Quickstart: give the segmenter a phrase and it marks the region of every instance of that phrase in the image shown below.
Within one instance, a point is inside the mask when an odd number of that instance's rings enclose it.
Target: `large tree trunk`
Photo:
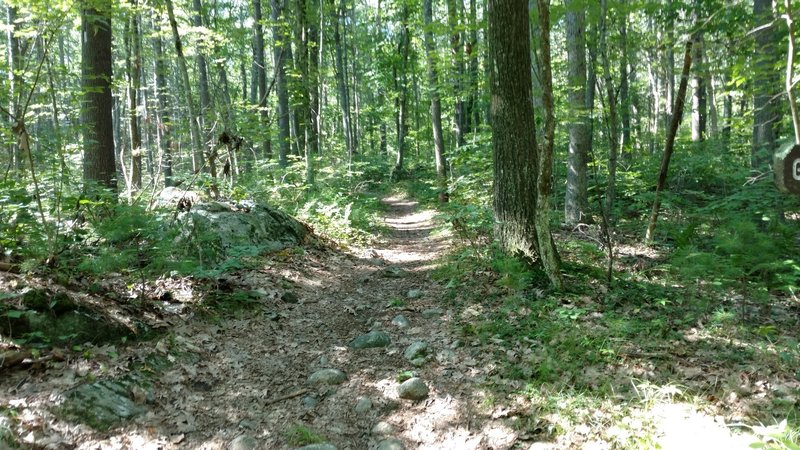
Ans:
[[[432,26],[433,22],[432,5],[432,0],[424,0],[424,18],[425,28],[424,37],[427,60],[427,73],[430,96],[430,110],[432,127],[434,142],[434,150],[435,162],[439,192],[439,198],[442,203],[448,200],[447,186],[446,163],[443,138],[441,112],[441,101],[439,92],[438,77],[435,58],[435,48],[433,38]]]
[[[189,112],[190,131],[190,135],[192,146],[192,166],[193,172],[197,173],[205,166],[203,150],[201,142],[202,136],[198,117],[192,95],[191,85],[185,59],[183,52],[183,47],[176,20],[172,0],[165,0],[168,15],[172,31],[180,76],[182,83],[182,93]]]
[[[565,200],[565,221],[569,224],[575,224],[585,220],[588,208],[587,183],[587,173],[588,153],[591,137],[589,125],[589,112],[586,105],[587,85],[587,72],[585,38],[585,13],[582,6],[574,0],[566,0],[566,42],[568,57],[568,99],[571,111],[570,116],[572,121],[568,124],[569,134],[568,167]]]
[[[279,163],[280,167],[286,167],[288,164],[288,156],[290,149],[290,141],[289,104],[285,65],[287,60],[286,46],[288,45],[287,36],[282,32],[283,8],[283,0],[271,0],[273,26],[272,30],[273,34],[273,57],[275,68],[275,84],[278,101],[278,119]]]
[[[84,102],[82,112],[84,131],[83,141],[84,149],[83,171],[85,181],[97,183],[114,191],[117,189],[112,112],[113,103],[111,90],[112,72],[112,56],[111,49],[112,31],[110,15],[112,7],[110,1],[92,2],[92,7],[85,7],[82,11],[82,89]]]
[[[530,71],[531,65],[527,0],[489,0],[489,12],[488,29],[491,99],[491,121],[493,136],[494,177],[493,206],[495,221],[495,237],[504,249],[513,253],[520,252],[532,259],[546,253],[542,260],[546,271],[556,286],[561,286],[557,263],[555,267],[549,266],[555,262],[548,253],[541,251],[542,238],[537,229],[537,210],[541,192],[539,188],[546,190],[547,186],[537,186],[537,177],[550,169],[539,170],[539,163],[548,159],[540,159],[537,151]],[[553,117],[549,115],[545,121],[545,140],[552,137]],[[549,30],[542,33],[548,35],[544,48],[549,50]],[[552,238],[544,240],[545,245],[552,245]],[[545,142],[544,148],[553,144]]]
[[[753,118],[754,116],[751,156],[751,167],[757,168],[771,161],[772,154],[776,149],[777,134],[776,129],[780,118],[778,106],[778,102],[780,97],[779,72],[775,70],[778,58],[777,41],[777,34],[773,23],[775,19],[772,14],[772,0],[753,0],[753,13],[757,27],[755,38],[757,51],[754,56],[754,70],[752,82],[754,96],[753,101]]]

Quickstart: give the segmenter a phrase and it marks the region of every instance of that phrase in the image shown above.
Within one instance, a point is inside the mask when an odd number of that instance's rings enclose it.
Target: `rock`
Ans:
[[[456,355],[454,351],[449,349],[444,349],[436,354],[435,359],[441,364],[450,363],[454,363],[456,359]]]
[[[443,310],[439,308],[429,308],[431,309],[427,309],[422,312],[422,317],[426,319],[430,319],[438,317],[444,314]]]
[[[90,426],[95,429],[103,431],[118,423],[135,417],[145,412],[147,408],[137,405],[129,396],[130,389],[133,383],[125,380],[103,380],[88,384],[84,384],[65,393],[65,401],[61,409],[66,415]]]
[[[324,384],[335,385],[340,384],[347,380],[347,374],[341,370],[328,368],[326,369],[322,369],[315,372],[307,379],[310,384]]]
[[[230,450],[254,450],[259,448],[258,442],[253,437],[246,435],[241,435],[231,441],[227,448]]]
[[[396,326],[400,328],[406,328],[410,326],[410,322],[409,321],[405,316],[401,315],[397,315],[392,319],[391,323]]]
[[[286,303],[295,304],[299,302],[299,300],[298,296],[294,293],[290,291],[286,291],[282,294],[281,299]]]
[[[371,431],[372,434],[378,436],[385,436],[390,435],[394,433],[394,429],[392,425],[384,421],[380,421],[374,425]]]
[[[239,422],[238,427],[242,429],[255,430],[257,425],[256,424],[256,423],[252,421],[247,419],[244,419]]]
[[[407,276],[408,272],[402,268],[392,267],[388,267],[380,271],[381,276],[388,278],[403,278]]]
[[[357,401],[355,408],[355,412],[361,414],[365,413],[372,408],[373,404],[370,398],[366,397],[360,397]]]
[[[179,204],[183,208],[190,207],[200,201],[200,197],[199,193],[177,187],[165,187],[158,195],[155,200],[156,207],[178,207]]]
[[[381,331],[372,331],[356,338],[351,342],[350,346],[357,349],[375,348],[388,346],[391,341],[389,335]]]
[[[429,353],[429,347],[427,341],[416,341],[409,345],[405,351],[404,354],[405,359],[412,361],[420,358],[424,359]]]
[[[312,409],[313,408],[318,404],[318,400],[311,396],[307,395],[303,397],[302,402],[304,407],[308,409]]]
[[[315,443],[298,448],[297,450],[337,450],[337,447],[335,445],[328,443]]]
[[[255,247],[266,250],[276,250],[304,243],[311,237],[309,230],[306,226],[282,211],[265,205],[255,204],[250,208],[240,209],[231,204],[213,201],[193,205],[190,210],[178,214],[180,233],[178,240],[182,243],[194,244],[203,248],[207,255],[221,261],[233,251]]]
[[[407,293],[407,298],[412,299],[416,299],[422,297],[423,293],[420,289],[410,289]]]
[[[407,380],[398,386],[398,393],[400,398],[417,401],[427,398],[429,390],[426,384],[419,378],[415,377]]]
[[[405,446],[402,441],[396,438],[390,438],[380,441],[377,446],[375,450],[405,450]]]

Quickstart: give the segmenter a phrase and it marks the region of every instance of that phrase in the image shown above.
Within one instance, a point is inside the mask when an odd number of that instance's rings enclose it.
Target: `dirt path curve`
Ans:
[[[95,350],[90,360],[71,362],[58,370],[49,370],[32,382],[9,380],[0,383],[15,387],[7,400],[25,408],[39,428],[31,440],[50,443],[49,448],[108,449],[297,449],[318,437],[340,449],[456,449],[511,448],[517,436],[481,406],[488,402],[479,388],[493,369],[479,347],[461,343],[452,332],[453,311],[448,309],[443,287],[430,277],[437,260],[448,245],[448,238],[433,235],[433,211],[423,210],[414,202],[391,196],[385,199],[387,234],[376,248],[345,252],[323,248],[278,252],[257,269],[241,271],[218,281],[218,291],[234,294],[250,289],[260,295],[258,303],[216,317],[175,319],[166,337],[124,349]],[[167,370],[155,371],[150,396],[132,391],[131,397],[146,407],[146,413],[104,432],[63,420],[52,406],[62,400],[65,391],[94,377],[123,376],[135,362],[152,361],[155,356],[173,363]],[[430,387],[427,398],[417,402],[398,398],[398,376],[412,371]],[[353,349],[350,342],[371,330],[385,331],[392,342],[383,348]],[[310,384],[309,375],[327,367],[346,372],[347,380],[337,385]],[[418,368],[404,358],[406,347],[421,340],[429,343],[429,358]],[[409,321],[406,327],[392,323],[399,314]]]

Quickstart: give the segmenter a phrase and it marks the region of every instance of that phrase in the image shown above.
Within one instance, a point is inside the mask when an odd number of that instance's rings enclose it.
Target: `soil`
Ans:
[[[376,449],[387,438],[399,439],[407,449],[611,448],[603,441],[591,441],[593,430],[584,425],[575,430],[550,430],[558,418],[538,416],[536,407],[516,393],[525,388],[521,381],[504,379],[497,369],[499,356],[478,342],[464,342],[456,327],[481,312],[476,308],[457,309],[447,300],[446,289],[431,276],[450,245],[450,236],[434,233],[433,211],[421,209],[415,202],[396,197],[384,198],[386,233],[373,248],[344,250],[322,245],[273,253],[253,269],[242,270],[217,279],[217,291],[246,302],[202,314],[196,298],[205,295],[188,279],[163,282],[169,292],[154,320],[165,332],[160,339],[123,346],[85,346],[82,353],[72,350],[41,365],[0,372],[0,412],[14,410],[14,432],[32,448],[123,449],[293,449],[312,442],[328,442],[340,449]],[[147,412],[102,432],[64,416],[62,406],[70,390],[95,380],[127,378],[132,374],[150,377],[146,386],[131,388],[130,398]],[[711,416],[695,411],[690,405],[677,404],[652,413],[659,448],[746,448],[750,441],[732,440],[730,431]],[[427,397],[419,401],[401,399],[397,392],[401,380],[416,375],[430,388]],[[373,329],[388,333],[392,342],[386,347],[355,349],[348,344]],[[342,384],[311,384],[308,377],[320,369],[341,369],[348,377]],[[426,341],[430,349],[428,358],[418,367],[403,356],[409,344]],[[694,447],[703,435],[722,447]],[[411,323],[403,328],[392,321],[401,314]],[[0,413],[0,449],[4,422]]]
[[[372,448],[385,438],[400,438],[407,448],[509,448],[517,438],[514,431],[487,413],[479,386],[493,366],[484,363],[477,347],[465,346],[451,331],[452,312],[443,303],[443,287],[430,277],[448,244],[448,236],[433,236],[433,211],[419,209],[415,201],[386,197],[385,236],[374,248],[345,251],[317,248],[300,253],[284,252],[263,267],[220,280],[222,284],[256,289],[265,301],[257,306],[238,309],[223,317],[185,317],[166,319],[172,330],[157,342],[142,342],[126,348],[100,347],[40,371],[13,371],[0,379],[0,403],[20,411],[19,424],[30,431],[25,440],[43,448],[187,448],[206,449],[225,448],[241,434],[254,438],[260,448],[295,448],[318,437],[343,449]],[[147,413],[105,432],[61,418],[57,408],[67,390],[96,378],[123,375],[133,367],[146,373],[157,356],[173,363],[168,369],[154,372],[151,398],[141,394],[139,401],[147,405]],[[398,398],[398,382],[411,375],[420,377],[429,387],[429,397],[417,402]],[[385,348],[353,349],[348,345],[354,338],[376,328],[388,332],[392,343]],[[345,371],[348,380],[339,385],[311,386],[307,377],[323,367]],[[430,350],[428,360],[417,368],[403,357],[404,349],[416,341],[427,341]],[[392,319],[401,314],[411,322],[409,327],[393,326]],[[384,431],[371,432],[380,421]]]

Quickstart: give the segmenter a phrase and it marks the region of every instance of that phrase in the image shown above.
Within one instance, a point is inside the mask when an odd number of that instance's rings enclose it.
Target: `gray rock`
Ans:
[[[390,438],[380,441],[377,446],[375,450],[405,450],[405,446],[402,441],[396,438]]]
[[[401,315],[398,315],[393,318],[391,323],[396,326],[400,328],[406,328],[410,326],[410,322],[409,321],[405,316]]]
[[[313,408],[319,403],[317,399],[311,396],[307,395],[303,397],[302,402],[304,407],[308,409],[312,409]]]
[[[356,338],[350,343],[351,347],[358,349],[372,348],[385,347],[389,345],[391,341],[389,335],[381,331],[372,331]]]
[[[423,293],[420,289],[410,289],[407,293],[407,298],[412,299],[416,299],[422,297]]]
[[[335,445],[328,443],[315,443],[298,448],[297,450],[337,450],[337,447]]]
[[[429,352],[429,344],[425,341],[416,341],[409,345],[405,351],[404,354],[405,359],[411,361],[422,358],[424,360]]]
[[[295,304],[299,302],[299,299],[297,295],[291,291],[286,291],[282,294],[281,299],[286,303]]]
[[[326,369],[322,369],[315,372],[307,379],[310,384],[324,384],[335,385],[340,384],[347,380],[347,374],[341,370],[328,368]]]
[[[444,349],[436,354],[436,359],[440,364],[449,363],[453,363],[456,359],[456,355],[454,351],[449,349]]]
[[[408,272],[402,268],[392,267],[387,267],[380,272],[383,277],[388,278],[403,278],[407,276]]]
[[[239,422],[238,426],[243,429],[254,430],[257,426],[255,422],[252,421],[247,419],[244,419]]]
[[[361,414],[365,413],[372,408],[373,404],[370,398],[366,397],[360,397],[357,401],[355,408],[355,412]]]
[[[230,204],[212,201],[193,205],[190,210],[179,214],[178,219],[180,230],[179,241],[200,245],[218,260],[222,260],[237,249],[256,246],[268,250],[275,250],[304,243],[310,237],[308,228],[287,214],[277,209],[263,205],[256,204],[244,209],[239,209]]]
[[[254,437],[247,435],[240,435],[228,444],[228,450],[254,450],[259,448],[259,444]]]
[[[82,385],[69,391],[65,395],[66,399],[61,410],[67,415],[98,430],[105,430],[118,423],[135,417],[145,412],[146,408],[138,405],[129,397],[130,387],[134,384],[129,381],[104,380]]]
[[[394,429],[392,425],[384,421],[380,421],[374,425],[371,431],[372,434],[378,436],[385,436],[390,435],[394,433]]]
[[[417,401],[427,398],[429,390],[426,384],[419,378],[415,377],[407,380],[398,386],[398,393],[400,398]]]
[[[429,308],[431,309],[427,309],[422,312],[422,317],[426,319],[429,319],[436,318],[444,314],[443,310],[439,308]]]

